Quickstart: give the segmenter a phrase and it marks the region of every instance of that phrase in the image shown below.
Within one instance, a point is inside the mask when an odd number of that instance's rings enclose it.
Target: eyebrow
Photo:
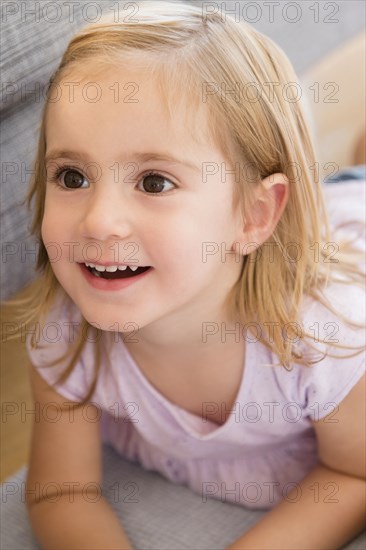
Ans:
[[[186,166],[190,168],[195,171],[201,171],[200,167],[196,165],[191,163],[187,160],[183,159],[179,159],[163,152],[148,152],[144,153],[135,153],[131,156],[135,159],[140,163],[146,163],[150,161],[163,161],[181,165]],[[69,158],[69,159],[81,161],[85,159],[89,161],[88,154],[84,155],[80,153],[74,151],[64,150],[54,150],[46,154],[45,159],[45,164],[52,160],[55,160],[61,158]]]

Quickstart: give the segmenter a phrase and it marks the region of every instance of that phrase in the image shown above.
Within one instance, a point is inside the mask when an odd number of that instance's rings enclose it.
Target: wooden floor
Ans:
[[[364,129],[365,113],[364,99],[365,93],[365,35],[357,35],[355,39],[335,51],[316,66],[302,76],[302,85],[308,89],[310,94],[309,106],[313,115],[320,162],[322,166],[327,162],[335,162],[341,167],[356,163],[365,163],[364,144],[358,143],[358,157],[353,156],[358,137]],[[26,371],[28,360],[24,344],[18,340],[6,341],[5,330],[9,330],[9,323],[17,321],[2,311],[1,317],[2,341],[1,354],[1,393],[2,409],[1,432],[1,462],[0,477],[1,481],[19,469],[28,459],[28,455],[33,417],[32,412],[32,401]],[[328,95],[337,88],[326,86],[334,81],[339,88],[333,97]],[[318,85],[319,82],[319,101],[314,101],[314,94]],[[337,103],[327,103],[328,99],[339,99]]]
[[[31,412],[33,407],[29,384],[26,372],[26,368],[29,362],[24,343],[21,339],[8,340],[6,335],[11,333],[14,328],[18,326],[14,315],[5,314],[2,308],[0,317],[1,321],[1,342],[0,395],[2,406],[0,453],[0,467],[1,481],[13,473],[28,460],[28,452],[30,441],[33,416]],[[26,295],[27,288],[17,295]]]

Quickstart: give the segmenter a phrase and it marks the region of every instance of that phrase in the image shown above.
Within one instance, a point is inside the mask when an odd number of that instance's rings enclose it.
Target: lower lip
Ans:
[[[152,268],[138,275],[132,277],[121,279],[116,279],[110,280],[97,277],[92,275],[84,263],[79,263],[82,273],[89,284],[94,288],[98,290],[109,291],[115,291],[123,289],[128,287],[132,285],[142,279],[152,271]]]

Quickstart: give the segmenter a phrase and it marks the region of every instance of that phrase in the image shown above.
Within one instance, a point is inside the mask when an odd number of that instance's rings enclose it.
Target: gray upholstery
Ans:
[[[6,299],[34,279],[37,244],[29,235],[30,214],[22,204],[32,171],[37,144],[41,112],[44,102],[44,90],[49,78],[56,68],[67,43],[78,27],[83,26],[82,14],[80,9],[75,8],[75,24],[70,24],[66,11],[58,22],[52,24],[52,10],[45,12],[45,17],[34,7],[41,2],[4,2],[2,7],[3,21],[1,37],[1,54],[2,76],[0,112],[2,121],[1,143],[2,173],[0,203],[2,250],[1,275],[1,299]],[[31,9],[36,9],[35,14],[31,14]],[[17,8],[17,13],[11,14]]]
[[[171,550],[189,549],[194,550],[223,550],[238,538],[266,514],[266,510],[249,510],[241,506],[211,498],[204,501],[200,495],[183,486],[174,485],[155,472],[145,470],[137,464],[123,459],[110,446],[103,446],[103,468],[104,480],[102,492],[118,515],[134,548],[138,549]],[[39,548],[32,534],[24,502],[24,481],[27,467],[23,467],[18,473],[5,481],[1,487],[1,529],[0,549],[5,550],[35,550]],[[366,534],[364,533],[342,548],[349,550],[364,550],[366,546]]]

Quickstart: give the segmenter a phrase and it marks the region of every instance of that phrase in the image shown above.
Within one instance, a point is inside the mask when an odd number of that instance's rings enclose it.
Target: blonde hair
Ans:
[[[178,2],[158,2],[150,1],[138,3],[138,18],[117,23],[109,16],[80,30],[70,42],[56,71],[50,79],[49,90],[74,69],[87,74],[88,62],[93,62],[93,76],[107,68],[132,61],[135,68],[139,63],[155,77],[171,114],[179,101],[185,101],[186,116],[193,116],[198,108],[205,106],[208,116],[209,134],[233,167],[237,163],[251,169],[236,181],[233,203],[239,204],[245,220],[254,204],[254,192],[263,178],[275,173],[285,173],[290,183],[289,200],[271,237],[254,251],[244,256],[241,275],[226,299],[229,310],[245,323],[249,319],[258,323],[262,329],[259,340],[279,357],[281,365],[288,369],[293,361],[308,366],[315,363],[297,350],[289,338],[284,339],[280,331],[275,332],[273,342],[269,342],[268,319],[278,322],[280,327],[298,325],[299,310],[304,295],[311,296],[355,328],[364,326],[350,321],[334,310],[323,292],[330,281],[364,285],[364,276],[357,265],[357,254],[351,242],[343,241],[339,251],[340,260],[332,261],[325,245],[333,240],[318,172],[314,170],[316,159],[302,103],[296,99],[296,86],[288,86],[285,97],[282,87],[299,81],[287,57],[274,42],[244,22],[238,23],[228,14],[223,21],[220,14],[214,13],[204,16],[200,7]],[[39,239],[40,247],[36,269],[42,273],[33,285],[33,293],[27,301],[15,300],[6,302],[24,309],[20,317],[26,324],[45,318],[61,288],[54,274],[41,238],[41,228],[45,198],[45,177],[44,172],[46,103],[43,112],[34,172],[26,198],[28,209],[34,197],[35,206],[31,232]],[[71,361],[57,382],[65,381],[75,366],[85,345],[85,327],[91,327],[84,317],[78,339],[58,361],[73,353]],[[82,404],[90,398],[94,391],[100,366],[100,338],[96,338],[96,363],[94,380]],[[235,89],[239,82],[246,91],[248,97],[243,102],[227,91]],[[315,261],[313,244],[318,242],[321,261]],[[266,87],[262,83],[280,83],[280,86]],[[304,331],[301,340],[312,336]],[[292,247],[294,242],[300,250],[300,255]],[[360,349],[340,345],[344,349]]]

